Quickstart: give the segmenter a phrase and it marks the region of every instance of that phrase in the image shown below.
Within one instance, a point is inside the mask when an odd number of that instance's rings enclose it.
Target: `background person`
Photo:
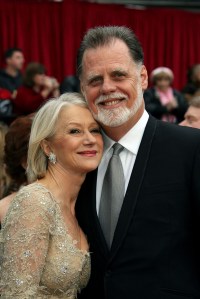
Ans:
[[[81,84],[81,89],[86,99],[94,117],[102,125],[104,142],[104,154],[97,171],[91,172],[87,177],[81,189],[77,203],[77,216],[90,244],[92,263],[92,269],[90,282],[79,298],[112,299],[153,299],[187,297],[200,298],[199,222],[200,216],[200,187],[199,180],[200,158],[200,131],[179,126],[158,120],[147,113],[144,108],[143,91],[147,88],[148,80],[147,72],[143,62],[143,51],[138,40],[132,31],[125,27],[109,26],[92,28],[85,35],[81,43],[77,60],[77,69]],[[111,206],[104,210],[106,217],[103,218],[102,210],[106,204],[104,197]],[[122,166],[120,172],[113,171],[115,163],[120,166],[120,161]],[[121,148],[121,152],[113,154],[116,147]],[[109,196],[100,196],[106,189]],[[121,197],[115,192],[116,187]],[[104,181],[104,176],[110,179]]]
[[[196,96],[196,97],[191,98],[189,106],[184,116],[184,120],[179,124],[182,126],[184,126],[196,128],[200,129],[200,96]]]
[[[25,115],[36,112],[36,111],[48,98],[52,97],[56,97],[60,95],[59,88],[59,83],[55,78],[51,77],[45,75],[45,68],[41,63],[33,62],[28,64],[25,70],[24,75],[23,84],[18,90],[15,100],[13,101],[14,105],[14,110],[17,115]]]
[[[158,67],[152,71],[150,78],[153,85],[152,87],[147,89],[144,93],[145,107],[147,111],[153,116],[164,121],[175,123],[179,123],[183,118],[185,112],[187,108],[187,104],[184,98],[181,93],[172,87],[172,84],[174,77],[172,70],[166,67]]]
[[[32,183],[21,189],[11,203],[3,223],[0,237],[1,241],[1,262],[0,283],[1,295],[6,298],[14,298],[17,294],[19,298],[65,298],[73,299],[77,298],[77,293],[87,284],[90,274],[90,258],[87,240],[76,219],[75,208],[76,199],[87,172],[94,170],[98,165],[101,158],[103,145],[99,127],[90,112],[83,97],[79,94],[70,93],[49,101],[39,110],[34,119],[30,137],[28,156],[28,166],[27,170],[29,181]]]
[[[183,87],[182,91],[181,91],[185,98],[188,102],[189,104],[190,102],[190,100],[195,96],[196,96],[200,95],[200,64],[194,64],[193,66],[188,69],[188,76],[186,85]]]
[[[29,115],[25,117],[20,117],[13,121],[9,127],[5,136],[4,153],[3,151],[4,170],[7,178],[7,182],[2,190],[2,194],[0,202],[0,223],[1,223],[6,214],[10,204],[13,199],[16,195],[17,191],[23,186],[27,184],[26,168],[27,166],[27,156],[28,146],[31,128],[33,117],[33,115]]]
[[[5,68],[0,70],[0,86],[1,88],[9,91],[11,95],[11,97],[15,97],[17,89],[21,86],[22,82],[22,74],[21,72],[23,68],[25,60],[24,57],[23,51],[19,48],[17,48],[13,47],[6,50],[4,55],[5,63],[6,63]]]

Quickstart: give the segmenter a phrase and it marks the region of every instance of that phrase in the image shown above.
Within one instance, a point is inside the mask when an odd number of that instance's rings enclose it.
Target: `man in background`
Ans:
[[[5,68],[0,70],[0,86],[1,88],[9,91],[12,95],[14,97],[16,91],[22,83],[22,76],[21,72],[23,68],[25,59],[22,50],[18,48],[11,48],[6,50],[4,55],[5,63],[6,63]]]
[[[189,106],[184,116],[184,120],[179,124],[182,126],[184,126],[196,128],[200,129],[200,96],[196,96],[192,98],[189,104]]]

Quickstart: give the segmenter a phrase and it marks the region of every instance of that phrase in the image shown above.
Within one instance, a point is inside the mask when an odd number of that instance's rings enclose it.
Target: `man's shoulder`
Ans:
[[[7,73],[5,69],[0,69],[0,78],[9,79],[15,80],[22,79],[22,74],[19,70],[16,75],[17,76],[11,76],[11,75]]]
[[[0,79],[5,79],[9,76],[8,75],[5,71],[5,69],[0,69]]]

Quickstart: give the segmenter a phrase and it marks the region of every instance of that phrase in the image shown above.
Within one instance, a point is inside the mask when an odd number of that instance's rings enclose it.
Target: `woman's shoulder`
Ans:
[[[36,182],[29,184],[21,188],[18,192],[16,196],[17,197],[22,197],[29,198],[30,196],[36,198],[38,198],[38,195],[42,195],[46,200],[48,200],[52,201],[52,196],[50,191],[43,185],[37,182]]]
[[[7,196],[0,200],[0,222],[2,222],[2,221],[5,216],[12,201],[16,194],[16,192],[13,193]]]
[[[32,206],[41,208],[41,210],[48,210],[51,206],[51,208],[55,207],[56,203],[52,195],[48,189],[42,185],[36,182],[35,182],[21,188],[16,195],[12,202],[13,206],[19,205],[25,208],[25,207],[28,208]]]
[[[33,183],[23,187],[18,191],[16,195],[10,203],[6,215],[4,219],[5,224],[14,218],[16,222],[19,217],[21,222],[23,218],[27,221],[30,217],[30,222],[37,217],[40,216],[43,218],[47,219],[52,222],[56,212],[56,203],[51,194],[45,187],[37,183]]]

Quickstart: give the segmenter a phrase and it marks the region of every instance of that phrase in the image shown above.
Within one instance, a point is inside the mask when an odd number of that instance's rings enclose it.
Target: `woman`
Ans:
[[[85,286],[89,278],[90,270],[90,259],[87,240],[77,221],[75,214],[75,204],[78,193],[87,173],[98,167],[102,154],[103,143],[98,125],[92,116],[83,97],[78,94],[64,94],[59,98],[48,101],[38,112],[34,119],[29,142],[27,175],[31,184],[22,188],[12,202],[3,222],[1,235],[2,249],[1,285],[3,298],[21,298],[66,298],[74,299],[79,291]]]
[[[174,123],[178,123],[183,120],[185,112],[187,108],[187,104],[184,99],[180,92],[172,88],[172,84],[174,76],[172,70],[166,67],[158,67],[152,71],[150,78],[153,85],[151,88],[147,89],[144,93],[145,106],[147,111],[152,115],[157,118],[169,122]]]
[[[5,170],[9,183],[6,184],[2,193],[2,197],[4,197],[0,202],[0,223],[1,223],[7,212],[10,203],[15,196],[18,190],[23,186],[27,184],[26,170],[27,164],[27,157],[28,145],[30,134],[33,117],[33,115],[29,115],[25,117],[20,117],[11,123],[5,136],[4,156],[3,161],[4,159]]]
[[[45,75],[45,69],[43,65],[39,63],[33,62],[27,65],[24,75],[23,84],[18,90],[15,99],[13,100],[14,106],[14,112],[18,115],[26,115],[35,112],[47,99],[51,97],[55,97],[59,96],[59,85],[56,79],[49,77]]]

